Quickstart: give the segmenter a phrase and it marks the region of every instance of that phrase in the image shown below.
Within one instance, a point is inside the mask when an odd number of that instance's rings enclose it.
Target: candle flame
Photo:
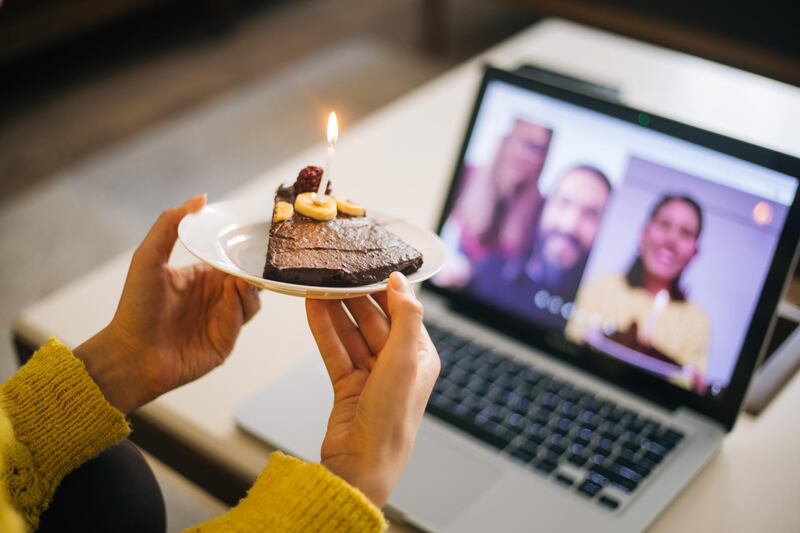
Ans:
[[[332,144],[336,142],[338,138],[338,125],[337,118],[335,112],[331,112],[328,118],[327,133],[327,139],[329,144]]]

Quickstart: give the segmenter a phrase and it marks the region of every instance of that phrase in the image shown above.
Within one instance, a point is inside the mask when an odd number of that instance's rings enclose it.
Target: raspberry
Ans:
[[[306,192],[316,192],[323,174],[323,169],[316,166],[308,166],[301,170],[294,184],[294,194],[300,194]],[[331,190],[331,183],[328,181],[325,194],[330,194]]]

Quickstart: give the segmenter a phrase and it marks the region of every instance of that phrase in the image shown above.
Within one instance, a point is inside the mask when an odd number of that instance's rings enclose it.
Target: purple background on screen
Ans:
[[[786,207],[769,201],[774,211],[773,221],[767,226],[757,226],[752,217],[753,207],[761,198],[650,162],[632,156],[622,185],[615,190],[605,212],[604,218],[582,279],[582,284],[607,273],[626,273],[637,253],[640,236],[653,206],[664,194],[685,194],[695,199],[703,209],[704,223],[699,245],[699,253],[684,272],[682,283],[690,300],[706,311],[711,323],[711,332],[707,367],[705,375],[707,383],[718,382],[725,386],[730,379],[768,270],[786,214]]]

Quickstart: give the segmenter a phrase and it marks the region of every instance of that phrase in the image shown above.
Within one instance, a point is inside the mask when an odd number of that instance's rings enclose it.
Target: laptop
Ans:
[[[488,67],[483,78],[437,229],[450,250],[446,267],[418,292],[426,307],[426,322],[443,364],[409,463],[389,500],[387,515],[430,531],[457,532],[516,531],[642,531],[711,460],[734,425],[749,382],[774,323],[776,307],[797,256],[800,215],[798,159],[593,96]],[[333,396],[320,357],[311,358],[249,400],[235,414],[239,427],[279,448],[316,461]]]

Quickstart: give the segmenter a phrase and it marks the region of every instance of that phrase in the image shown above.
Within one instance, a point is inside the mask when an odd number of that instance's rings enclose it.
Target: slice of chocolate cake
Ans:
[[[263,278],[304,285],[342,287],[358,286],[383,281],[393,270],[409,274],[419,269],[423,261],[422,254],[378,223],[365,215],[363,208],[343,198],[326,196],[322,201],[313,201],[323,170],[318,167],[305,167],[292,186],[279,188],[276,193]]]

